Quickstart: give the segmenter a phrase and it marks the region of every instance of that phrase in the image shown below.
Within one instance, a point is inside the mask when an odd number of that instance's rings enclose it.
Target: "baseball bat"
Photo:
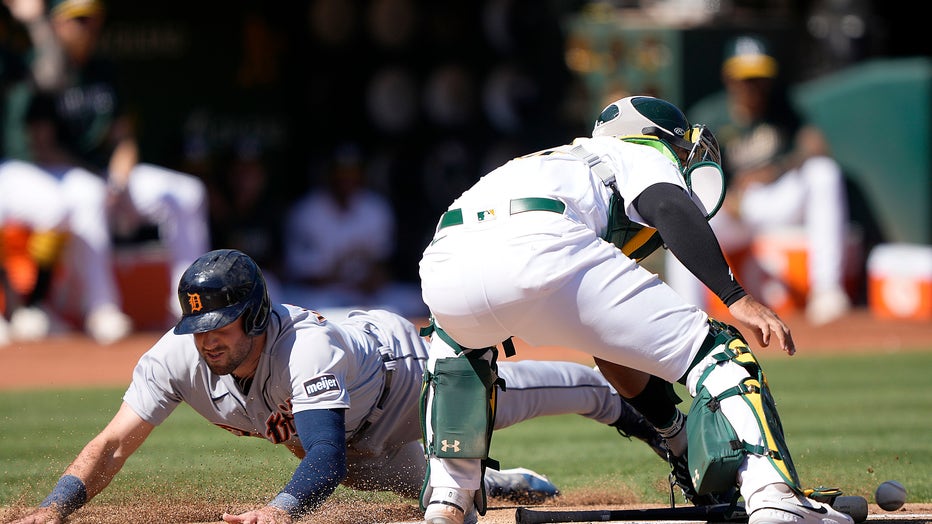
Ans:
[[[729,512],[730,503],[717,505],[650,508],[645,509],[565,510],[532,509],[520,507],[516,511],[515,519],[517,524],[567,523],[574,522],[603,522],[633,520],[651,521],[670,520],[691,520],[711,522],[747,522],[747,516],[741,506],[736,507],[733,512]]]
[[[517,508],[515,518],[517,524],[535,524],[585,522],[604,522],[633,520],[648,521],[671,520],[690,520],[712,522],[747,522],[748,517],[741,505],[730,511],[730,504],[719,504],[707,506],[693,506],[614,510],[557,510]],[[831,506],[838,511],[849,514],[856,523],[861,523],[867,520],[868,508],[866,499],[858,496],[836,496],[831,498]]]

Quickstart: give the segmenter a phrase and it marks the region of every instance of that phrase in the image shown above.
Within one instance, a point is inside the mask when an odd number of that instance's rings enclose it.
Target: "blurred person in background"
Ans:
[[[55,264],[65,241],[67,225],[64,205],[57,204],[59,196],[55,182],[39,169],[23,163],[7,162],[5,153],[0,153],[0,265],[0,347],[14,339],[31,338],[37,333],[43,337],[48,330],[48,323],[41,311],[35,316],[36,307],[46,297]],[[46,70],[60,68],[62,54],[54,39],[50,24],[40,15],[44,5],[40,2],[6,0],[4,4],[15,18],[34,21],[24,26],[33,44],[31,60],[27,60],[12,32],[7,32],[0,46],[0,95],[5,97],[10,86],[33,77],[37,83],[47,77]],[[7,320],[12,318],[18,328],[11,329]],[[28,185],[14,181],[22,178],[29,180]],[[38,324],[28,321],[30,317],[36,317]],[[41,201],[35,198],[47,199],[47,206]],[[25,329],[32,324],[36,329]]]
[[[213,244],[223,248],[236,249],[247,254],[261,266],[273,301],[280,299],[280,276],[282,269],[282,222],[286,206],[277,192],[273,190],[272,169],[260,145],[255,140],[243,139],[221,156],[218,162],[219,166],[207,174],[211,230],[210,234]]]
[[[98,341],[111,342],[126,336],[132,329],[130,318],[119,309],[120,298],[112,266],[112,243],[115,236],[130,238],[145,224],[157,225],[159,238],[169,251],[171,282],[176,283],[184,269],[201,253],[209,249],[209,238],[206,189],[197,177],[139,161],[139,152],[130,117],[125,111],[126,103],[119,90],[113,65],[95,52],[105,18],[104,4],[98,0],[51,0],[40,10],[31,9],[27,15],[17,15],[17,19],[28,27],[35,23],[34,17],[45,16],[63,53],[62,67],[49,73],[43,82],[22,82],[9,91],[6,105],[5,152],[9,157],[30,161],[34,160],[25,139],[24,116],[32,99],[38,92],[51,97],[54,116],[60,127],[57,137],[75,163],[57,170],[55,174],[65,186],[71,213],[71,231],[75,240],[69,252],[69,263],[79,272],[88,316],[87,329]],[[175,318],[181,314],[177,302],[165,296],[166,315]],[[77,168],[86,168],[98,177],[73,176]],[[100,213],[106,217],[101,227]]]
[[[802,228],[805,233],[808,253],[809,294],[806,303],[806,317],[811,324],[825,324],[842,316],[851,308],[850,299],[843,287],[844,247],[848,231],[848,205],[842,169],[832,156],[822,132],[795,111],[784,87],[778,84],[778,63],[765,40],[757,35],[741,35],[727,42],[721,73],[725,90],[700,100],[688,113],[713,129],[721,147],[728,186],[723,207],[710,222],[726,254],[731,255],[746,250],[757,235],[789,226]],[[667,282],[690,302],[705,307],[706,296],[702,284],[689,273],[676,258],[668,253],[665,271]]]
[[[283,276],[283,302],[299,305],[314,304],[317,309],[367,308],[380,307],[410,318],[426,316],[426,308],[423,304],[417,283],[405,284],[394,279],[391,270],[391,259],[396,248],[395,233],[396,222],[394,211],[388,198],[367,186],[366,165],[361,147],[353,142],[338,146],[326,168],[324,181],[294,203],[287,213],[284,237],[285,266]]]

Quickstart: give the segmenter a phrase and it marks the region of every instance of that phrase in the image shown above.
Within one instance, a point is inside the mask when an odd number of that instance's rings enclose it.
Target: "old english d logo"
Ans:
[[[188,303],[192,312],[200,311],[203,307],[202,301],[199,293],[188,293]]]

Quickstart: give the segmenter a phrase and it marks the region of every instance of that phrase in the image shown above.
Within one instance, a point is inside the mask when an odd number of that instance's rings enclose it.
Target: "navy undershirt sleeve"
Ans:
[[[271,504],[286,511],[296,518],[318,507],[330,496],[347,474],[345,424],[345,410],[341,409],[303,411],[294,414],[294,422],[303,447],[306,453],[289,482]]]
[[[744,296],[746,292],[734,277],[726,261],[713,231],[699,209],[682,188],[670,183],[658,183],[647,188],[634,200],[633,205],[640,215],[653,227],[657,229],[666,246],[684,266],[711,290],[728,306]]]

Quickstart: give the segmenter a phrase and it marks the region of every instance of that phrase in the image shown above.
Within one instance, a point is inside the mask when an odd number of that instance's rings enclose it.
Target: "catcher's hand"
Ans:
[[[789,355],[795,354],[796,348],[788,326],[769,308],[758,302],[751,295],[746,295],[729,306],[729,312],[740,322],[752,330],[758,343],[763,346],[768,346],[774,336],[780,348]]]

